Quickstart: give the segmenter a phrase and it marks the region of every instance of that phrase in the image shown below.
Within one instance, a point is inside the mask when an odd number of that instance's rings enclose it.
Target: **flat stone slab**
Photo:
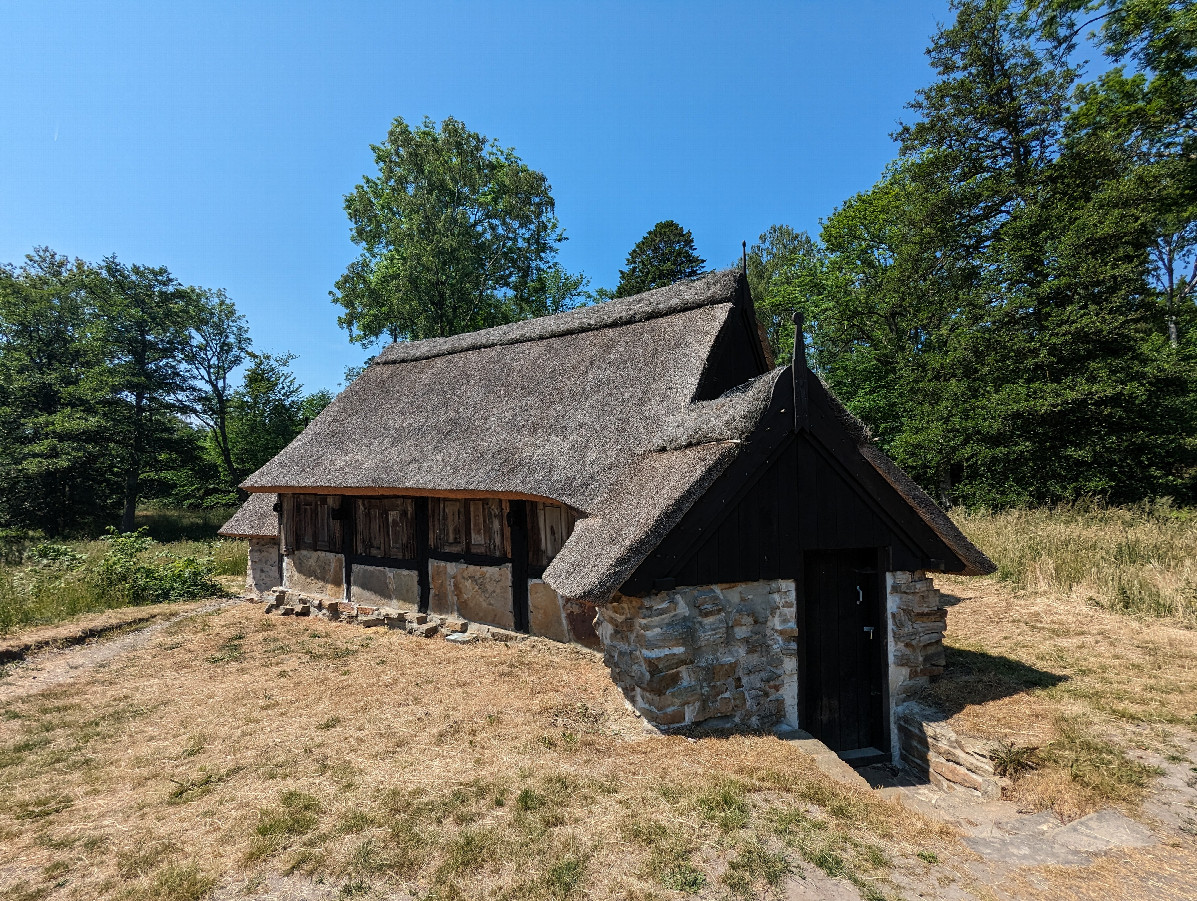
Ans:
[[[1014,835],[1006,837],[963,837],[964,844],[988,861],[1012,865],[1018,867],[1029,867],[1045,865],[1086,865],[1091,860],[1080,852],[1066,848],[1041,836]]]
[[[1113,848],[1136,847],[1146,847],[1156,844],[1158,840],[1149,830],[1115,809],[1106,809],[1083,817],[1059,829],[1053,837],[1056,842],[1073,850],[1087,852],[1098,852]]]
[[[843,760],[823,743],[801,729],[785,728],[774,730],[777,737],[795,746],[802,752],[814,757],[817,768],[826,775],[839,782],[858,788],[866,789],[870,787],[868,782],[851,766]]]
[[[1158,841],[1149,830],[1114,809],[1106,809],[1089,815],[1063,826],[1054,814],[1048,811],[996,824],[995,829],[986,835],[967,836],[962,839],[971,849],[990,861],[1018,866],[1059,865],[1084,865],[1090,863],[1089,855],[1119,848],[1151,846]]]

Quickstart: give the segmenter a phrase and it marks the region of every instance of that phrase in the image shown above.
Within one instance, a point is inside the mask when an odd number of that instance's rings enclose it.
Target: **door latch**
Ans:
[[[875,631],[875,627],[869,626],[864,626],[863,629],[864,632],[868,633],[870,639],[872,639]]]
[[[863,592],[861,586],[856,586],[858,593],[858,597],[857,606],[863,602]]]

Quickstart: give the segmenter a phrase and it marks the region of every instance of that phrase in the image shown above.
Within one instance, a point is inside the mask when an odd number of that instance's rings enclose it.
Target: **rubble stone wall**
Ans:
[[[898,571],[887,573],[887,611],[889,622],[889,680],[892,763],[901,764],[902,745],[898,719],[898,708],[910,701],[929,685],[931,679],[942,674],[945,663],[943,636],[946,629],[946,610],[939,592],[923,571]]]
[[[977,793],[985,800],[995,800],[1001,797],[1003,785],[1008,781],[995,774],[993,757],[998,748],[997,743],[957,734],[946,721],[945,714],[912,701],[902,704],[896,711],[897,724],[902,763],[939,788],[945,790],[967,789]]]
[[[598,632],[607,665],[627,699],[653,725],[664,728],[703,724],[714,727],[769,728],[783,723],[797,727],[797,643],[795,586],[792,579],[674,589],[638,598],[619,595],[598,609]]]
[[[308,550],[296,550],[284,557],[282,586],[292,591],[333,599],[344,599],[345,588],[343,555],[329,552]]]
[[[281,575],[279,571],[279,551],[277,537],[251,537],[248,542],[248,556],[246,586],[247,594],[259,596],[281,584]]]

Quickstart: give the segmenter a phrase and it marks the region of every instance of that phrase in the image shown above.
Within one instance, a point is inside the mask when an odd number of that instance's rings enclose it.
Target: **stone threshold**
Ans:
[[[362,605],[305,594],[282,588],[276,588],[264,593],[263,614],[304,617],[313,616],[337,622],[351,624],[366,628],[377,627],[403,631],[416,637],[429,638],[440,635],[450,642],[462,644],[482,639],[510,642],[524,641],[530,636],[501,628],[473,622],[457,617],[436,615],[398,608]]]
[[[859,789],[871,789],[868,781],[862,777],[858,771],[821,741],[815,738],[809,733],[799,728],[783,726],[774,730],[774,734],[779,738],[792,744],[804,753],[814,758],[816,766],[821,772],[837,782]]]

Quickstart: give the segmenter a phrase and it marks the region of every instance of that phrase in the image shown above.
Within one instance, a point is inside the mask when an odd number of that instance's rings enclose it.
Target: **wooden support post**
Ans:
[[[794,387],[794,432],[802,432],[809,430],[808,395],[808,381],[809,371],[807,366],[803,316],[801,312],[794,312],[793,317],[795,331],[792,368]]]

